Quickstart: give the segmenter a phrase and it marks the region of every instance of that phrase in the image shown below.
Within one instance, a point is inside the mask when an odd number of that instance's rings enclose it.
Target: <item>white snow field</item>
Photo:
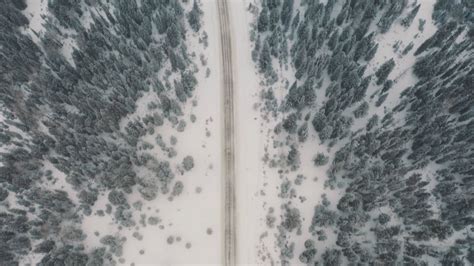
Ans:
[[[232,34],[234,73],[234,103],[236,107],[235,117],[236,155],[236,166],[237,228],[236,232],[237,238],[237,265],[260,264],[258,260],[260,252],[273,252],[272,246],[273,240],[265,241],[260,245],[260,238],[265,229],[264,213],[265,199],[260,193],[265,181],[264,168],[262,160],[264,152],[266,125],[263,125],[256,105],[259,99],[260,86],[254,63],[251,58],[251,45],[249,32],[250,24],[253,19],[252,15],[247,9],[251,1],[241,1],[235,0],[229,2],[229,6]]]

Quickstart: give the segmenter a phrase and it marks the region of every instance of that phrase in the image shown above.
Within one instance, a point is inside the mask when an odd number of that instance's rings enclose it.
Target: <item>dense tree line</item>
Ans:
[[[376,37],[390,31],[397,23],[406,29],[413,25],[421,6],[404,0],[392,1],[376,1],[330,0],[324,4],[317,1],[303,1],[299,6],[292,1],[268,0],[262,2],[257,13],[253,33],[254,47],[253,56],[270,89],[262,95],[265,111],[283,110],[286,114],[274,133],[294,136],[295,142],[301,142],[298,129],[309,121],[321,144],[338,148],[331,159],[319,152],[314,158],[315,167],[330,163],[326,183],[329,189],[342,188],[340,201],[334,203],[338,211],[328,208],[329,204],[316,206],[306,242],[298,258],[301,263],[313,265],[317,260],[324,265],[359,264],[394,265],[427,265],[434,260],[443,265],[467,265],[474,262],[473,240],[471,236],[474,222],[473,165],[474,130],[473,55],[473,18],[474,6],[468,1],[436,1],[432,17],[439,30],[416,48],[411,41],[401,55],[413,54],[417,58],[411,69],[417,80],[402,92],[395,106],[385,105],[388,94],[397,81],[392,72],[396,66],[396,60],[387,57],[371,75],[366,69],[379,49]],[[271,85],[276,80],[270,77],[276,67],[292,66],[295,76],[287,77],[290,85],[280,106],[272,96]],[[280,231],[278,243],[281,249],[281,262],[289,265],[292,258],[287,251],[294,244],[286,231]],[[338,237],[334,244],[317,245],[326,230],[334,231]],[[370,108],[386,107],[384,115],[370,114]],[[298,144],[286,141],[291,154],[297,154]],[[362,129],[352,130],[355,119],[366,124]],[[282,179],[288,180],[287,164],[280,171]],[[455,236],[452,245],[438,244]],[[375,88],[376,94],[367,96],[368,88]],[[321,105],[317,105],[317,95],[325,97]],[[293,42],[288,48],[287,39]],[[396,121],[395,116],[404,118]]]
[[[45,254],[39,265],[101,265],[115,261],[112,255],[120,256],[115,250],[121,240],[104,239],[105,246],[87,254],[82,243],[85,237],[79,227],[83,215],[90,215],[100,190],[107,192],[115,221],[123,226],[132,226],[137,223],[131,217],[131,207],[126,197],[136,187],[146,200],[154,199],[160,193],[168,193],[175,177],[166,158],[157,158],[139,149],[140,137],[154,133],[163,123],[164,119],[175,125],[183,114],[181,107],[192,95],[197,83],[186,46],[187,23],[196,32],[200,31],[201,11],[196,1],[188,15],[178,0],[156,1],[149,0],[139,1],[120,0],[114,1],[100,1],[52,0],[47,2],[48,12],[45,19],[44,32],[38,34],[40,40],[37,44],[24,32],[30,23],[22,12],[26,7],[25,1],[0,0],[0,106],[4,119],[0,124],[0,144],[2,149],[0,171],[0,201],[3,206],[0,215],[0,260],[2,265],[18,265],[21,258],[31,253]],[[149,114],[121,126],[123,119],[136,111],[136,101],[148,92],[158,95],[160,101],[149,107]],[[44,182],[57,182],[57,177],[43,167],[49,162],[66,176],[66,180],[78,195],[79,203],[74,203],[67,191],[50,189]],[[62,51],[66,31],[71,32],[76,44],[72,52],[72,62],[67,60]],[[164,77],[167,71],[175,72],[177,77],[173,87]],[[137,169],[143,169],[153,175],[152,179],[137,175]],[[186,157],[184,167],[189,171],[193,166],[192,157]],[[86,21],[85,13],[90,13],[90,21]],[[16,201],[18,208],[8,203]]]

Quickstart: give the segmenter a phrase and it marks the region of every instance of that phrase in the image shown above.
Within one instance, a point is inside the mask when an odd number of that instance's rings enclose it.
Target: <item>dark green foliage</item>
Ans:
[[[395,62],[394,62],[393,58],[390,59],[383,63],[375,73],[375,75],[378,79],[377,80],[377,85],[380,85],[384,83],[388,76],[395,66]]]
[[[258,18],[258,24],[257,28],[259,32],[263,32],[267,30],[269,26],[269,17],[268,10],[265,6],[260,12],[260,14]]]
[[[387,32],[390,28],[392,24],[402,12],[406,6],[408,1],[402,0],[398,0],[400,1],[394,1],[389,4],[390,5],[388,9],[383,13],[379,21],[378,21],[377,25],[382,33],[383,33]]]
[[[186,156],[183,160],[183,167],[186,171],[190,171],[194,166],[194,161],[193,157],[189,156]]]
[[[299,167],[300,161],[300,154],[297,148],[293,145],[290,148],[290,149],[287,156],[287,164],[292,168],[290,169],[295,170]]]
[[[181,181],[177,181],[173,187],[172,192],[171,191],[172,196],[178,196],[182,193],[184,186],[182,182]]]
[[[367,102],[364,101],[364,102],[357,107],[354,111],[353,113],[354,113],[355,118],[360,118],[366,116],[368,111],[369,106]]]
[[[334,266],[341,265],[341,257],[342,253],[340,250],[334,249],[327,249],[322,255],[322,257],[324,265],[329,266]]]
[[[201,19],[202,13],[203,13],[198,4],[196,0],[194,0],[193,6],[192,10],[188,13],[188,21],[191,28],[196,32],[197,32],[200,30],[201,26]]]
[[[15,7],[21,10],[27,9],[25,8],[27,7],[26,0],[10,0]]]
[[[106,246],[107,246],[111,253],[112,253],[118,256],[122,256],[123,250],[123,244],[125,239],[110,235],[106,235],[100,239],[100,242]]]
[[[261,97],[273,112],[282,111],[279,130],[284,129],[288,133],[284,145],[290,146],[290,153],[305,140],[307,145],[316,145],[305,139],[307,131],[299,121],[309,119],[321,142],[318,147],[327,148],[332,154],[325,184],[340,195],[336,211],[320,204],[316,207],[309,230],[323,242],[327,237],[321,227],[331,230],[337,234],[336,243],[328,246],[320,261],[322,265],[359,264],[395,265],[399,264],[416,265],[436,261],[445,265],[468,265],[466,257],[471,254],[464,236],[452,248],[441,244],[437,241],[451,241],[455,231],[468,230],[474,221],[471,205],[474,201],[468,188],[472,187],[472,138],[469,132],[474,130],[472,86],[472,66],[473,6],[466,1],[436,1],[432,17],[438,29],[433,36],[417,35],[425,41],[414,51],[415,63],[411,66],[400,66],[404,71],[397,77],[390,77],[399,59],[393,58],[383,62],[374,74],[375,84],[371,75],[365,76],[366,70],[378,62],[372,62],[379,49],[391,49],[378,44],[397,22],[405,28],[412,27],[416,19],[423,25],[426,18],[419,16],[426,3],[411,5],[409,1],[344,1],[332,0],[324,4],[317,1],[304,1],[293,9],[297,10],[289,29],[275,25],[275,9],[279,8],[280,22],[288,21],[283,12],[286,1],[265,2],[258,18],[263,20],[261,31],[256,28],[256,40],[268,38],[269,34],[290,39],[288,66],[282,59],[274,40],[268,41],[270,53],[263,62],[270,62],[273,57],[277,58],[283,73],[292,66],[295,74],[287,79],[292,82],[280,106],[274,98]],[[279,232],[282,254],[290,254],[291,239],[284,230]],[[415,41],[403,40],[398,53],[399,58],[411,54]],[[307,246],[299,255],[299,262],[313,264],[313,249]],[[412,73],[417,79],[405,89],[400,82]],[[282,175],[288,173],[288,164],[279,169]],[[369,237],[369,230],[375,234],[376,240]],[[352,118],[356,118],[356,127],[352,127]],[[370,32],[375,24],[379,29]],[[368,115],[370,109],[378,113]]]
[[[343,231],[338,234],[336,242],[336,245],[341,247],[343,248],[347,248],[351,245],[350,240],[350,238],[349,233]]]
[[[360,78],[356,70],[354,69],[352,69],[352,70],[344,72],[341,81],[341,89],[347,90],[354,89],[358,87],[360,82]]]
[[[55,242],[51,240],[46,240],[35,246],[33,252],[40,253],[47,253],[53,250],[56,246]]]
[[[444,42],[448,40],[448,47],[453,42],[455,38],[451,37],[452,38],[448,38],[452,35],[458,35],[460,31],[464,30],[462,28],[458,28],[458,31],[455,31],[458,25],[455,21],[451,21],[441,26],[435,34],[429,38],[418,47],[414,54],[414,55],[418,55],[429,49],[437,47],[441,47]]]
[[[272,60],[270,52],[270,47],[267,41],[264,44],[260,53],[259,61],[259,68],[260,72],[264,73],[268,73],[272,71]]]
[[[416,7],[415,6],[403,20],[402,18],[401,24],[406,28],[408,28],[411,24],[416,16],[420,8],[420,4],[419,3]]]
[[[282,125],[286,132],[290,133],[291,134],[295,133],[297,129],[297,124],[298,118],[296,113],[293,113],[284,119],[284,120]]]
[[[167,30],[166,31],[167,40],[170,46],[174,48],[178,46],[180,44],[181,40],[181,34],[182,34],[179,27],[175,23],[171,23],[171,24]]]
[[[412,234],[414,234],[415,240],[422,241],[426,241],[433,238],[437,238],[440,240],[444,240],[453,234],[453,230],[450,226],[445,224],[441,221],[433,219],[429,219],[424,221],[419,231],[416,231]]]
[[[389,94],[384,94],[380,96],[377,100],[375,104],[376,107],[378,107],[382,105],[386,99],[388,95]]]
[[[326,126],[326,119],[324,115],[325,114],[320,113],[316,113],[313,118],[312,122],[313,128],[314,128],[316,132],[321,132]]]
[[[328,40],[327,45],[330,50],[334,50],[338,42],[339,37],[338,33],[339,35],[338,29],[335,30],[337,31],[334,31],[331,35],[330,39]]]
[[[50,191],[36,188],[27,192],[27,194],[30,198],[35,199],[35,203],[39,204],[45,208],[54,212],[63,214],[73,211],[75,205],[69,198],[67,192],[60,190]]]
[[[304,124],[300,126],[297,132],[299,141],[301,142],[305,142],[308,136],[308,125],[309,124],[305,123]]]
[[[92,205],[96,202],[97,198],[97,192],[95,191],[90,191],[84,190],[79,193],[78,197],[81,201],[83,203],[88,205]]]
[[[372,60],[376,53],[378,49],[378,43],[376,44],[370,48],[369,49],[364,59],[366,60],[364,61],[368,61]]]
[[[78,228],[84,215],[90,215],[99,194],[104,192],[116,209],[114,215],[117,223],[127,226],[134,224],[125,195],[137,187],[139,191],[146,184],[134,171],[138,169],[155,172],[156,177],[144,195],[156,195],[158,187],[165,192],[174,177],[168,162],[155,163],[153,156],[137,151],[141,138],[168,120],[178,119],[183,113],[177,97],[165,90],[163,75],[157,75],[169,61],[185,101],[191,97],[197,84],[184,40],[186,16],[180,2],[175,0],[165,1],[97,1],[55,0],[48,1],[48,12],[44,16],[44,31],[35,33],[34,42],[27,29],[29,20],[20,10],[26,9],[25,1],[2,0],[0,6],[0,40],[2,68],[0,76],[0,103],[4,119],[0,124],[0,146],[7,145],[12,147],[0,155],[0,202],[5,205],[0,216],[0,234],[8,248],[2,245],[0,264],[15,265],[30,252],[45,253],[39,265],[102,265],[111,258],[103,253],[86,254],[82,248],[84,234]],[[136,110],[136,101],[146,93],[153,93],[161,100],[150,105],[154,111],[146,116],[119,124]],[[76,204],[65,190],[55,190],[53,185],[61,176],[55,176],[58,169],[65,177],[66,185],[75,190],[80,204]],[[195,6],[187,18],[192,28],[199,32],[200,10]],[[62,46],[66,38],[74,39],[74,49],[70,58],[66,59]],[[18,203],[18,210],[6,205],[7,197]],[[90,14],[90,25],[83,24],[85,13]],[[112,214],[111,205],[106,213]],[[154,35],[154,27],[159,34]]]
[[[303,263],[309,263],[313,261],[315,256],[317,252],[317,250],[313,248],[309,249],[308,249],[302,252],[299,257],[299,261]]]
[[[473,248],[472,243],[469,249],[468,248],[468,253],[466,257],[466,258],[468,261],[468,262],[472,264],[473,262],[474,264],[474,246]]]
[[[287,206],[285,209],[284,214],[284,218],[282,222],[282,226],[288,231],[291,232],[294,230],[301,230],[301,219],[299,210],[296,208],[291,208]]]
[[[9,193],[8,190],[1,188],[0,189],[0,202],[4,200],[8,197]]]
[[[120,191],[114,190],[113,190],[109,192],[108,197],[109,202],[113,205],[126,205],[127,203],[127,201],[124,193]]]
[[[379,117],[377,115],[373,115],[368,121],[367,123],[366,130],[369,131],[373,129],[374,127],[378,125]]]
[[[289,27],[293,12],[293,10],[294,0],[284,0],[282,6],[280,18],[281,19],[281,23],[283,26],[286,31]]]
[[[14,262],[15,257],[13,253],[5,251],[6,250],[0,250],[0,260],[5,263],[6,266],[8,262],[11,265],[19,264],[16,262]]]
[[[312,83],[306,83],[302,86],[297,86],[296,81],[290,88],[289,92],[287,96],[287,102],[288,106],[297,110],[301,110],[305,107],[307,107],[311,106],[314,102],[316,98]]]
[[[337,213],[333,211],[330,210],[324,206],[320,205],[319,205],[315,207],[314,216],[313,216],[310,228],[311,232],[316,230],[316,226],[321,227],[326,227],[331,226],[335,224],[338,217]]]
[[[88,256],[80,251],[76,251],[70,246],[66,246],[56,250],[53,252],[47,254],[43,257],[38,265],[43,266],[63,265],[80,266],[85,265],[88,261]]]
[[[346,193],[339,201],[337,205],[337,207],[340,211],[345,212],[355,212],[359,210],[362,206],[362,204],[361,202],[354,194]]]
[[[389,222],[391,218],[388,214],[382,213],[378,216],[378,222],[383,225]]]
[[[327,164],[329,160],[329,157],[324,155],[323,153],[318,153],[315,157],[313,161],[315,166],[322,166]]]
[[[474,24],[474,19],[472,16],[473,7],[472,2],[464,0],[462,1],[457,1],[437,0],[435,4],[432,16],[437,23],[444,24],[450,20],[454,20],[460,23],[467,24]]]
[[[99,249],[95,249],[91,254],[87,265],[90,266],[100,266],[104,264],[106,262],[104,261],[110,260],[110,254],[106,254],[105,252],[105,248],[97,248]]]

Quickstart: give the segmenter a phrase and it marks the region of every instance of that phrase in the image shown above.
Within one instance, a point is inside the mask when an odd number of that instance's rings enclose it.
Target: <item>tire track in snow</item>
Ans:
[[[236,209],[235,202],[235,161],[234,138],[234,115],[233,86],[234,82],[233,77],[232,57],[231,34],[227,0],[216,0],[219,17],[220,40],[222,67],[222,86],[224,91],[223,95],[224,127],[224,171],[223,175],[224,181],[224,256],[224,265],[231,266],[236,265],[236,220],[235,213]]]

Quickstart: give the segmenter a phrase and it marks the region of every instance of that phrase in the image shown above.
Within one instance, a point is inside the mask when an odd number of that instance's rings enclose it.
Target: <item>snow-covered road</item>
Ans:
[[[223,163],[224,205],[224,265],[235,265],[235,249],[236,237],[235,230],[236,226],[235,221],[235,178],[234,127],[234,113],[233,68],[231,34],[229,22],[228,9],[227,1],[216,1],[218,10],[220,29],[221,67],[222,67],[223,113],[224,120],[223,123],[224,128],[223,159]]]
[[[251,1],[229,0],[225,1],[216,1],[218,8],[220,28],[222,71],[223,121],[223,131],[224,141],[223,146],[224,156],[222,161],[224,190],[224,265],[245,265],[268,264],[260,260],[262,253],[268,254],[270,252],[261,236],[265,229],[264,215],[265,197],[261,197],[260,192],[264,184],[264,171],[262,159],[264,155],[265,136],[261,119],[256,106],[260,89],[258,77],[251,56],[250,25],[253,19],[252,15],[248,10]],[[273,246],[274,239],[269,236],[267,246]]]

